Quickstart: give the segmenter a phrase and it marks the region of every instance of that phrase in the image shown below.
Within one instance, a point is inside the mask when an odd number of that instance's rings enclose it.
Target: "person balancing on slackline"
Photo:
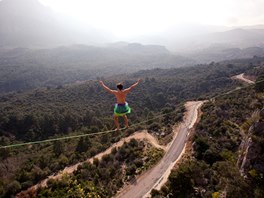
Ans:
[[[120,130],[119,117],[122,116],[124,120],[125,124],[125,127],[128,128],[128,119],[126,115],[127,114],[131,112],[131,109],[126,101],[126,97],[129,92],[139,84],[140,80],[140,78],[138,81],[128,88],[127,89],[123,89],[123,85],[122,83],[118,83],[117,86],[117,90],[113,90],[106,86],[103,82],[104,81],[99,81],[99,82],[104,89],[110,93],[115,95],[117,102],[115,105],[114,110],[114,121],[116,128],[116,130]]]

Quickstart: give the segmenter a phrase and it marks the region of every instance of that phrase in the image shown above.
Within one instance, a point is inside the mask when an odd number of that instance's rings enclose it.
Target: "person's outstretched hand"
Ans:
[[[99,81],[100,84],[103,85],[103,81]]]

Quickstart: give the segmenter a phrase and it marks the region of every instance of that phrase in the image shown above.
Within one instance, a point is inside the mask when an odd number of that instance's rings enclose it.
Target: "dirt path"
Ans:
[[[240,132],[243,138],[239,147],[239,154],[237,162],[237,165],[239,168],[241,176],[244,176],[244,166],[246,162],[249,148],[251,144],[252,140],[250,136],[244,134],[247,134],[242,130],[244,129],[240,129]],[[241,74],[234,76],[234,80],[235,79],[241,80],[249,84],[254,84],[255,82],[250,80],[246,78],[245,77],[243,72],[242,74]],[[236,127],[240,128],[239,126]]]
[[[90,158],[83,162],[80,162],[71,166],[66,167],[61,171],[57,174],[51,175],[47,178],[41,181],[37,184],[29,188],[25,191],[20,192],[22,193],[25,192],[34,191],[41,187],[46,187],[49,179],[60,179],[63,174],[72,174],[76,169],[77,171],[78,166],[85,162],[92,162],[96,158],[100,160],[104,155],[110,154],[113,148],[117,148],[122,146],[125,142],[129,142],[132,138],[139,140],[146,140],[150,143],[157,148],[163,149],[166,153],[164,157],[161,161],[168,164],[170,166],[164,166],[165,168],[155,181],[149,184],[151,185],[143,191],[141,193],[142,196],[136,196],[137,197],[142,197],[149,191],[154,188],[157,188],[157,180],[160,185],[165,182],[166,182],[170,172],[177,160],[184,153],[185,143],[186,139],[188,135],[188,129],[192,128],[195,123],[197,119],[197,113],[198,109],[203,103],[201,100],[196,102],[186,102],[185,106],[187,110],[184,116],[184,121],[176,128],[174,128],[174,137],[172,142],[165,147],[159,144],[156,138],[154,137],[145,130],[135,133],[128,137],[122,139],[118,142],[114,144],[106,150],[102,152],[91,158]],[[141,178],[145,178],[146,174],[151,176],[153,174],[150,170],[145,173]],[[128,192],[126,187],[126,190],[121,192]],[[178,147],[180,144],[180,149],[174,147]],[[19,197],[20,193],[16,196]],[[159,163],[156,167],[162,163]],[[132,193],[132,197],[135,197]],[[130,195],[125,197],[131,197]],[[138,190],[135,188],[136,192]]]
[[[231,77],[234,79],[237,79],[245,82],[250,84],[254,84],[254,81],[250,80],[246,78],[245,79],[244,73]]]
[[[41,187],[46,187],[47,185],[47,181],[50,179],[59,179],[61,178],[63,174],[70,174],[77,170],[78,166],[85,162],[90,162],[92,163],[95,158],[96,158],[100,160],[105,155],[110,154],[113,148],[117,148],[122,146],[125,142],[129,142],[132,138],[139,140],[145,140],[147,141],[157,148],[159,148],[165,150],[166,150],[166,147],[159,145],[159,144],[156,138],[154,137],[145,130],[139,132],[137,132],[128,137],[124,138],[122,138],[119,142],[115,143],[110,147],[106,150],[102,152],[91,158],[90,158],[83,162],[80,162],[74,165],[66,167],[60,172],[56,175],[51,175],[47,178],[41,181],[37,184],[33,186],[26,190],[27,191],[35,190]],[[19,195],[20,194],[16,195],[19,196]]]
[[[187,102],[185,105],[187,109],[182,123],[174,129],[174,137],[172,142],[170,143],[164,156],[157,165],[150,170],[146,172],[139,176],[134,184],[126,186],[121,191],[116,197],[121,198],[132,198],[130,197],[137,198],[148,197],[152,189],[158,188],[167,181],[169,175],[171,170],[174,166],[177,161],[182,155],[184,153],[186,142],[188,138],[189,130],[193,127],[196,122],[198,118],[198,111],[204,102],[205,101],[194,101],[192,102]]]
[[[185,106],[187,110],[187,113],[192,115],[185,115],[186,119],[190,118],[188,119],[190,120],[186,120],[188,121],[186,122],[191,124],[187,124],[188,128],[189,129],[193,128],[195,124],[196,124],[199,117],[199,112],[198,112],[200,107],[202,106],[204,102],[198,102],[198,104],[197,106],[197,102],[187,102]],[[160,190],[161,188],[167,181],[171,171],[175,165],[181,158],[185,151],[186,143],[181,153],[177,159],[172,163],[171,164],[163,175],[161,180],[153,186],[153,187],[145,196],[145,197],[149,196],[150,193],[152,189],[155,189]],[[191,107],[194,106],[194,108]],[[189,133],[188,134],[189,136]]]

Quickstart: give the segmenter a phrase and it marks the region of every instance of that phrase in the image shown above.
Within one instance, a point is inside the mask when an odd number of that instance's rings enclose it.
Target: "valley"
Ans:
[[[264,37],[263,12],[264,2],[248,0],[241,2],[235,0],[211,1],[132,1],[128,0],[116,1],[102,1],[70,0],[66,1],[38,0],[0,0],[0,198],[47,198],[84,198],[89,197],[106,198],[110,197],[125,198],[175,198],[262,198],[264,194],[264,132]],[[118,126],[114,111],[117,100],[121,103],[127,102],[132,111],[127,115],[129,129],[125,117],[118,118],[121,130],[115,130]],[[118,93],[126,98],[115,97],[110,89],[123,92],[116,85],[121,83],[126,93]],[[134,90],[127,93],[131,84]]]

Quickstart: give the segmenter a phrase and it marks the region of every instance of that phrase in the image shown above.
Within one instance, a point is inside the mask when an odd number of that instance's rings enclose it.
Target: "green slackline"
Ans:
[[[50,142],[62,140],[78,138],[83,137],[96,135],[105,134],[109,133],[116,132],[116,130],[106,130],[108,131],[94,132],[96,133],[83,134],[68,136],[43,140],[27,142],[14,144],[6,145],[5,146],[1,145],[0,148],[1,149],[16,147],[28,145],[45,143]],[[258,81],[253,84],[252,84],[236,89],[220,94],[219,94],[209,99],[214,99],[221,96],[226,95],[228,95],[235,92],[252,86],[261,82],[264,82],[264,80],[260,80],[262,81]],[[176,110],[173,111],[168,113],[164,113],[147,120],[131,125],[130,127],[136,126],[164,116],[167,115],[174,113]],[[176,106],[176,108],[182,105],[180,104]],[[121,128],[121,130],[124,130],[126,128]]]

